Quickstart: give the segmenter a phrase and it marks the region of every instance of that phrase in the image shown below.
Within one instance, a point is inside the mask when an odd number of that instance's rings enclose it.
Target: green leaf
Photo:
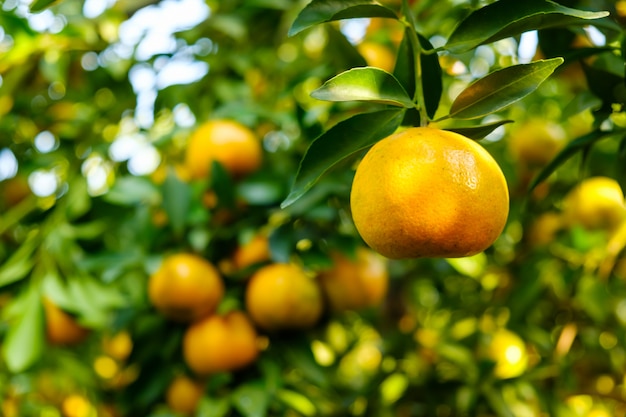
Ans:
[[[394,11],[372,0],[313,0],[299,13],[289,30],[288,35],[292,36],[310,27],[321,23],[344,19],[374,17],[392,18],[397,19],[397,16]]]
[[[235,187],[232,178],[229,173],[222,164],[214,160],[211,165],[211,186],[217,197],[217,205],[220,207],[231,208],[235,208]]]
[[[91,199],[88,192],[87,182],[84,177],[81,176],[74,179],[70,184],[68,193],[66,197],[66,213],[68,219],[75,219],[80,217],[87,213],[91,208]]]
[[[161,197],[158,188],[153,185],[149,180],[139,177],[128,177],[119,178],[108,193],[103,196],[104,200],[112,204],[123,206],[130,206],[144,203],[151,204],[155,204],[159,202]]]
[[[438,56],[435,52],[431,54],[421,54],[422,77],[421,78],[426,110],[429,117],[433,118],[438,108],[443,91],[442,72]],[[429,40],[418,33],[418,39],[423,50],[432,50],[434,49]]]
[[[229,414],[231,406],[228,398],[215,398],[204,396],[199,403],[197,415],[203,417],[225,417]]]
[[[414,104],[409,96],[402,86],[394,76],[383,70],[375,67],[364,67],[362,68],[354,68],[344,72],[332,78],[311,93],[311,96],[319,100],[332,101],[367,101],[409,108],[414,107]]]
[[[16,251],[12,254],[10,258],[0,265],[0,287],[11,284],[20,280],[27,276],[34,266],[35,260],[31,258],[33,253],[40,243],[39,234],[35,232],[32,232]]]
[[[45,325],[43,308],[40,297],[39,291],[33,286],[28,291],[23,302],[23,313],[19,321],[10,327],[3,344],[2,349],[3,356],[10,371],[16,373],[24,371],[35,363],[42,355],[45,343],[44,337],[45,335],[44,327]]]
[[[509,123],[513,123],[513,120],[500,120],[500,121],[478,126],[449,128],[445,129],[462,135],[466,137],[474,140],[478,140],[482,139],[491,133],[496,129],[501,126]]]
[[[36,0],[31,7],[30,12],[32,13],[36,13],[42,11],[60,1],[61,0]]]
[[[338,123],[313,141],[302,158],[291,192],[281,204],[281,209],[289,206],[307,192],[318,180],[321,176],[333,166],[342,160],[358,151],[372,145],[377,141],[393,133],[400,124],[403,116],[403,110],[397,109],[391,109],[368,113],[358,114]]]
[[[442,74],[437,53],[430,54],[421,54],[422,77],[421,77],[426,109],[428,116],[432,118],[437,111],[443,90]],[[412,29],[406,27],[404,36],[398,50],[396,65],[394,69],[394,75],[404,87],[406,92],[411,92],[415,91],[415,58],[408,38]],[[422,49],[427,50],[432,50],[433,46],[425,37],[418,33],[417,35]]]
[[[547,60],[541,60],[527,64],[520,64],[497,70],[478,80],[462,91],[452,104],[450,111],[450,117],[462,119],[472,119],[485,116],[502,109],[526,96],[535,90],[544,80],[548,78],[559,65],[563,63],[563,58],[554,58]]]
[[[604,132],[597,130],[595,130],[576,139],[568,143],[556,156],[552,161],[545,166],[533,180],[529,188],[528,192],[531,192],[535,187],[546,179],[558,168],[578,152],[583,150],[590,146],[595,142],[606,137],[616,134],[616,132]]]
[[[562,26],[579,25],[589,24],[588,20],[598,19],[608,16],[609,12],[591,12],[578,10],[563,6],[549,0],[500,0],[474,11],[458,25],[450,36],[444,48],[450,52],[457,53],[468,51],[482,44],[490,43],[502,39],[518,35],[528,31]]]
[[[407,92],[415,92],[415,67],[416,69],[415,59],[409,38],[411,29],[407,27],[404,31],[404,36],[399,46],[393,74]]]
[[[611,298],[611,294],[604,282],[598,280],[597,276],[585,275],[580,280],[577,286],[575,299],[586,313],[597,323],[604,323],[611,313],[611,303],[606,302]]]
[[[269,403],[268,395],[262,384],[258,383],[248,383],[244,385],[240,385],[231,395],[231,400],[234,407],[245,417],[265,417]]]
[[[565,120],[588,109],[593,111],[602,107],[602,100],[589,91],[581,91],[566,105],[562,112],[562,120],[566,121]]]
[[[168,217],[170,223],[175,234],[179,235],[183,232],[186,222],[191,200],[191,191],[188,184],[180,180],[174,172],[170,170],[163,184],[163,207]]]
[[[367,65],[365,60],[355,47],[338,28],[336,28],[332,25],[326,25],[324,28],[328,39],[325,50],[325,55],[332,62],[336,72],[347,70],[356,67],[363,67]]]
[[[409,385],[409,380],[407,376],[400,372],[396,372],[388,376],[380,385],[381,398],[384,404],[391,405],[397,402],[405,392]]]
[[[277,398],[291,409],[305,416],[315,416],[317,412],[315,404],[308,398],[300,393],[290,390],[282,389],[277,392]]]
[[[612,103],[623,103],[626,99],[624,89],[624,77],[616,74],[606,69],[601,68],[597,68],[581,61],[581,63],[590,91],[595,95],[602,100],[602,105],[600,109],[603,113],[610,114],[612,111]]]

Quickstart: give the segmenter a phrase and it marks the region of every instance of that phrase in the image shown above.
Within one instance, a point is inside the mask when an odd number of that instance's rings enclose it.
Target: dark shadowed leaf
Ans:
[[[415,107],[407,93],[394,76],[381,69],[373,67],[364,67],[362,68],[354,68],[338,75],[325,82],[323,85],[312,92],[311,96],[319,100],[334,101],[368,101],[408,108]]]
[[[409,32],[411,29],[405,27],[403,38],[399,46],[395,65],[393,73],[396,78],[408,93],[413,93],[415,90],[415,59],[409,38]]]
[[[501,109],[519,100],[534,91],[544,80],[548,78],[559,65],[563,63],[563,58],[554,58],[547,60],[542,60],[527,64],[519,64],[496,71],[478,80],[462,91],[452,104],[450,111],[450,117],[462,119],[471,119],[485,116]]]
[[[615,132],[604,132],[597,130],[580,137],[572,141],[563,149],[559,153],[551,162],[542,169],[532,182],[529,188],[529,193],[539,184],[550,176],[558,168],[578,152],[582,151],[595,142],[599,140],[615,134]]]
[[[217,206],[231,209],[235,207],[235,202],[236,198],[235,193],[235,185],[233,179],[223,165],[216,161],[211,162],[211,189],[215,192],[217,199]]]
[[[181,234],[184,230],[191,199],[191,191],[188,184],[180,180],[174,172],[169,172],[163,185],[163,206],[173,230],[177,234]]]
[[[301,11],[293,23],[288,34],[292,36],[314,25],[326,22],[345,19],[371,17],[398,18],[394,11],[372,0],[313,0]]]
[[[290,193],[280,206],[284,209],[298,199],[312,187],[325,172],[340,161],[360,150],[364,149],[392,133],[401,123],[404,111],[400,109],[390,109],[370,113],[358,114],[338,123],[313,141],[307,150],[301,162],[292,188]]]
[[[326,48],[328,55],[333,57],[333,62],[338,72],[341,71],[356,67],[362,67],[367,65],[365,60],[358,51],[353,44],[351,44],[343,33],[332,25],[326,25],[325,28],[328,38],[328,42]]]
[[[435,52],[430,54],[421,54],[421,61],[422,75],[421,77],[425,102],[426,110],[429,117],[433,118],[439,106],[439,103],[443,92],[442,73],[438,55]],[[422,50],[434,50],[432,44],[423,36],[419,34],[418,35]]]
[[[624,77],[602,68],[597,68],[582,62],[581,63],[590,91],[602,101],[600,111],[609,114],[612,112],[612,103],[626,103],[626,93],[624,85]]]
[[[428,54],[421,54],[420,58],[421,76],[420,76],[427,115],[432,119],[437,111],[443,90],[442,74],[438,56],[435,52]],[[410,27],[405,28],[404,36],[398,50],[394,74],[409,94],[413,94],[416,90],[416,72],[417,66],[411,40],[415,24],[411,13],[406,13]],[[416,33],[420,46],[423,51],[432,51],[434,48],[428,39],[419,33]],[[404,124],[413,124],[408,121]],[[418,120],[415,125],[419,124]]]
[[[527,31],[554,27],[589,24],[589,20],[598,19],[608,16],[608,12],[590,12],[569,8],[547,0],[500,0],[473,12],[459,24],[450,36],[444,48],[454,53],[458,53],[470,50],[479,45],[493,42],[509,37],[518,35]]]
[[[501,126],[509,123],[513,123],[513,120],[502,120],[495,122],[479,126],[465,127],[449,128],[444,130],[451,131],[462,135],[466,137],[474,140],[478,140],[482,139],[491,133],[496,129]]]

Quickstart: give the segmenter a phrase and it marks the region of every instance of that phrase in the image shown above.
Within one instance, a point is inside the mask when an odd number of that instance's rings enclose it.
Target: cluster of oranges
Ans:
[[[179,253],[166,257],[159,268],[149,279],[148,288],[149,299],[160,314],[171,320],[188,323],[182,342],[183,359],[195,377],[177,376],[172,382],[165,397],[171,409],[181,412],[191,412],[202,395],[202,378],[216,373],[235,371],[254,363],[269,340],[261,334],[270,334],[283,330],[299,330],[313,327],[320,320],[326,304],[335,312],[380,305],[386,293],[388,276],[384,258],[365,248],[360,248],[355,259],[336,253],[334,267],[315,275],[294,263],[273,263],[268,249],[262,260],[258,253],[251,260],[260,265],[247,280],[245,291],[245,310],[235,309],[220,312],[220,303],[224,295],[225,281],[211,262],[197,254]],[[233,255],[240,267],[250,267],[240,260],[251,255],[243,255],[249,247],[240,247]],[[247,245],[258,245],[258,241],[252,241]]]
[[[618,182],[612,178],[601,176],[596,176],[584,179],[569,191],[563,200],[560,210],[550,210],[539,215],[530,226],[528,233],[528,242],[533,246],[543,246],[553,242],[561,231],[577,227],[581,227],[587,230],[605,230],[612,236],[617,236],[618,232],[626,222],[626,206],[623,192]]]
[[[309,270],[296,261],[289,263],[273,261],[267,232],[259,231],[255,236],[234,249],[227,261],[208,259],[200,253],[179,252],[166,255],[157,270],[150,276],[147,288],[148,298],[156,310],[167,319],[187,325],[182,340],[182,358],[193,375],[179,375],[174,378],[166,392],[165,399],[172,410],[183,413],[192,413],[203,394],[203,380],[211,374],[240,370],[254,363],[271,341],[273,334],[287,330],[304,330],[317,325],[326,310],[339,312],[376,306],[382,303],[387,291],[388,275],[386,259],[368,248],[359,246],[352,257],[337,251],[331,253],[332,267],[317,271]],[[209,167],[215,161],[219,162],[234,179],[238,179],[258,169],[262,162],[262,149],[256,135],[242,124],[229,120],[214,120],[201,125],[189,138],[186,154],[185,164],[192,179],[203,179],[210,175]],[[228,307],[230,303],[222,303],[229,286],[243,286],[242,307]],[[227,279],[230,269],[246,276],[243,281]]]

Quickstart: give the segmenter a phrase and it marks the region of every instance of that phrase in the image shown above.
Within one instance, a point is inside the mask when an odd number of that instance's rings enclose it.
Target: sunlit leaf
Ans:
[[[0,287],[11,284],[25,278],[32,269],[36,261],[31,256],[40,243],[39,235],[36,233],[31,233],[15,252],[5,261],[0,266]]]
[[[409,385],[409,380],[407,376],[402,373],[397,372],[388,376],[380,385],[381,397],[384,403],[389,405],[393,404],[402,397]]]
[[[338,123],[313,141],[307,150],[301,161],[291,192],[283,202],[280,207],[285,208],[297,200],[313,186],[323,174],[340,161],[360,150],[364,149],[392,133],[400,124],[403,114],[402,110],[393,109],[355,115],[348,119]]]
[[[119,178],[108,193],[103,196],[104,200],[117,205],[128,206],[143,203],[157,203],[161,198],[158,188],[147,179],[139,177],[129,177]]]
[[[501,120],[499,121],[483,125],[467,127],[459,127],[449,128],[445,129],[462,135],[466,137],[471,139],[478,140],[482,139],[491,133],[499,127],[509,123],[513,123],[513,120]]]
[[[355,18],[379,17],[388,18],[397,18],[394,11],[373,0],[313,0],[301,11],[293,23],[287,35],[292,36],[314,25],[330,21]]]
[[[198,406],[198,415],[204,417],[225,417],[229,414],[231,406],[228,398],[217,398],[206,396],[204,396],[201,400]]]
[[[354,68],[338,75],[325,82],[323,85],[312,92],[311,96],[320,100],[333,101],[367,101],[404,107],[414,107],[414,104],[407,93],[394,76],[381,69],[373,67],[364,67],[362,68]]]
[[[284,403],[291,409],[295,410],[300,414],[306,416],[315,416],[317,412],[315,404],[308,398],[300,393],[290,390],[282,389],[277,392],[277,398]]]
[[[36,0],[32,5],[30,9],[31,13],[36,13],[42,11],[47,8],[57,3],[60,3],[61,0]]]
[[[458,25],[450,36],[444,48],[454,53],[458,53],[470,50],[479,45],[494,42],[501,39],[518,35],[528,31],[561,26],[580,25],[589,24],[589,20],[598,19],[608,16],[608,12],[590,12],[569,8],[548,0],[501,0],[476,10],[472,13]]]
[[[22,314],[19,320],[11,326],[7,334],[2,347],[3,356],[7,366],[11,372],[22,372],[34,364],[41,356],[45,345],[44,318],[43,306],[41,301],[39,292],[35,287],[31,287],[23,300],[23,307]]]
[[[548,78],[559,65],[563,63],[563,58],[555,58],[547,60],[542,60],[526,64],[520,64],[504,68],[491,73],[473,83],[460,93],[451,105],[450,116],[461,119],[471,119],[485,116],[502,109],[526,96],[532,92],[544,81]]]

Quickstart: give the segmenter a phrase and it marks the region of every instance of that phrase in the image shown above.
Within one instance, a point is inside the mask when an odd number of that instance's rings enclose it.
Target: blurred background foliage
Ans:
[[[567,62],[533,94],[481,122],[512,119],[481,142],[501,165],[511,189],[511,212],[505,232],[488,252],[462,259],[427,259],[388,262],[389,288],[382,305],[347,311],[326,310],[315,328],[277,332],[259,330],[260,358],[248,368],[206,376],[195,376],[183,359],[181,343],[187,325],[168,320],[150,304],[146,283],[167,255],[178,252],[196,253],[217,266],[226,287],[218,312],[245,309],[244,286],[259,262],[239,269],[232,255],[255,235],[266,235],[270,254],[261,263],[296,261],[313,274],[332,267],[334,251],[349,254],[362,245],[350,219],[348,197],[355,158],[336,167],[300,200],[282,211],[278,206],[288,193],[300,160],[309,143],[328,127],[367,106],[362,103],[329,103],[308,96],[328,78],[348,68],[367,64],[392,70],[404,27],[392,19],[355,19],[317,26],[290,38],[286,32],[306,3],[281,0],[184,1],[68,0],[33,3],[43,9],[34,14],[28,1],[4,0],[0,17],[0,338],[0,414],[9,417],[176,416],[515,416],[597,417],[626,415],[626,235],[622,188],[626,184],[623,35],[626,1],[559,1],[582,10],[609,10],[611,17],[593,27],[547,29],[485,45],[463,54],[440,53],[444,90],[441,106],[444,110],[465,86],[495,69],[540,58],[563,55]],[[195,128],[208,120],[230,119],[250,128],[263,144],[262,167],[243,178],[233,178],[217,163],[208,178],[191,179],[185,160],[186,141]],[[420,32],[438,47],[470,11],[491,2],[471,0],[417,0],[410,3]],[[620,202],[601,207],[605,191],[583,195],[581,203],[571,203],[576,185],[592,177],[605,177]],[[558,169],[529,191],[532,181],[556,156]],[[60,341],[50,334],[52,317],[61,329]],[[576,150],[565,157],[556,155],[566,146]],[[571,208],[592,205],[583,214]],[[399,2],[383,2],[398,11]]]

